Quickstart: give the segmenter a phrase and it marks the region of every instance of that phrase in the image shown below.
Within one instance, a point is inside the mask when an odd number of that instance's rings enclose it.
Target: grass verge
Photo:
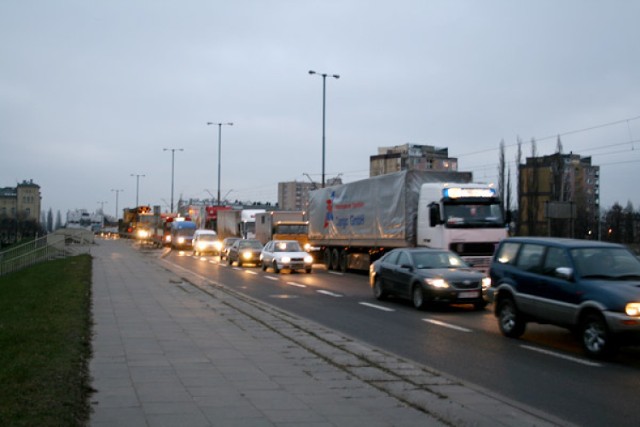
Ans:
[[[0,277],[0,425],[21,426],[75,426],[84,425],[89,421],[90,407],[89,400],[91,392],[88,364],[91,356],[91,255],[79,256],[42,263],[21,271]]]

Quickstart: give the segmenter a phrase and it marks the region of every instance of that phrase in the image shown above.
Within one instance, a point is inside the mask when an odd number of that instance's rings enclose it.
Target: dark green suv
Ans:
[[[552,238],[514,237],[503,240],[497,249],[490,267],[491,287],[488,293],[489,299],[494,302],[494,308],[502,335],[517,338],[525,332],[527,322],[549,323],[576,331],[587,355],[594,358],[603,358],[612,355],[621,344],[640,344],[640,259],[622,245],[586,240]]]

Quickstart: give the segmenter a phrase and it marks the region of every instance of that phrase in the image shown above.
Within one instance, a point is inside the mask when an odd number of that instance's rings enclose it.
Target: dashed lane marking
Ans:
[[[395,310],[390,308],[374,304],[363,302],[359,302],[359,304],[365,306],[383,311],[390,312],[394,312]]]
[[[295,282],[285,282],[289,285],[302,288],[306,288],[306,285],[297,283]]]
[[[426,319],[421,319],[424,321],[435,325],[440,326],[459,331],[468,333],[473,331],[470,329],[462,327],[444,322],[438,320],[425,318]]]
[[[315,292],[322,294],[334,297],[342,297],[343,295],[335,293],[330,291],[322,290],[318,290]]]
[[[554,357],[566,360],[580,364],[592,367],[602,367],[603,365],[599,363],[590,361],[567,355],[544,349],[527,345],[521,345],[522,348]]]

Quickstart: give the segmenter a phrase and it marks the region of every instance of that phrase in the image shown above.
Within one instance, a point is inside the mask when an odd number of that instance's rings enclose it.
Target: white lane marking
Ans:
[[[342,297],[343,295],[331,292],[332,291],[321,290],[317,290],[318,293],[334,297]]]
[[[329,274],[339,275],[340,276],[344,276],[344,273],[333,271],[328,271]]]
[[[258,273],[254,271],[248,270],[246,270],[247,275],[248,274],[257,275]]]
[[[424,321],[435,325],[444,327],[463,332],[472,332],[472,330],[466,328],[451,324],[443,322],[438,320],[425,318],[426,319],[421,319]]]
[[[603,365],[599,363],[586,360],[571,356],[544,349],[536,347],[525,345],[521,345],[522,348],[526,349],[547,355],[566,360],[592,367],[602,367]]]
[[[279,279],[277,277],[269,276],[264,276],[266,279],[274,281],[278,281]]]
[[[306,285],[297,283],[295,282],[285,282],[289,285],[302,288],[306,288]]]
[[[383,311],[389,312],[393,312],[396,310],[386,307],[382,306],[364,302],[359,302],[359,304],[365,306]]]
[[[218,262],[213,260],[209,260],[210,263],[214,264],[218,264]]]

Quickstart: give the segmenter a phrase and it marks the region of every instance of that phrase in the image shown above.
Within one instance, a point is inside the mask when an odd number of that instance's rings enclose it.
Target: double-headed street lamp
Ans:
[[[130,174],[130,176],[135,176],[136,178],[136,202],[135,206],[138,207],[139,205],[139,181],[140,177],[144,177],[147,175],[141,174]]]
[[[223,125],[233,126],[232,122],[223,123],[207,122],[207,125],[217,125],[219,129],[218,130],[218,175],[217,198],[217,202],[220,206],[221,196],[220,184],[221,178],[221,129]]]
[[[171,151],[172,155],[171,177],[171,195],[170,212],[175,212],[173,211],[174,189],[174,159],[175,151],[185,151],[181,148],[163,148],[163,151]]]
[[[117,223],[119,215],[118,212],[118,200],[119,192],[123,192],[125,190],[121,189],[111,189],[111,191],[116,193],[115,212],[115,218]]]
[[[326,187],[325,186],[325,132],[326,110],[326,81],[327,75],[338,80],[340,76],[336,74],[321,73],[311,70],[308,73],[311,75],[318,75],[322,77],[323,81],[322,107],[322,188]]]

